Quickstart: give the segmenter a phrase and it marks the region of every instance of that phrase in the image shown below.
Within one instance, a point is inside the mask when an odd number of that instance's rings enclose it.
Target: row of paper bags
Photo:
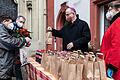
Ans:
[[[51,52],[43,53],[42,55],[42,59],[41,64],[44,68],[47,71],[51,73],[55,76],[57,80],[107,80],[106,76],[106,72],[104,60],[101,59],[97,57],[92,53],[93,54],[89,53],[88,53],[85,55],[79,51],[75,52],[67,52],[61,51],[63,52]]]

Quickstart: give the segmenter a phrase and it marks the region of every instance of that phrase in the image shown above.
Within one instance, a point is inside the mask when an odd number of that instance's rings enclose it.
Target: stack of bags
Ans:
[[[55,51],[49,51],[45,53],[42,54],[42,59],[41,64],[44,69],[49,72],[53,74],[57,79],[58,80],[107,80],[106,75],[106,71],[105,64],[104,60],[99,58],[98,56],[102,54],[101,53],[97,53],[96,55],[92,52],[86,53],[88,52],[84,53],[83,53],[79,50],[77,51],[69,52],[63,51],[59,52]]]

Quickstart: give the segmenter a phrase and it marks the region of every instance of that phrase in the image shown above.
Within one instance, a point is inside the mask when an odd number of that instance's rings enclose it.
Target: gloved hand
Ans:
[[[28,47],[31,45],[31,42],[28,42],[28,44],[27,42],[25,46]]]
[[[113,74],[114,71],[112,69],[108,68],[107,72],[107,76],[110,78],[112,78]]]
[[[29,37],[25,37],[26,43],[30,42],[31,40]]]
[[[31,39],[29,37],[25,37],[26,42],[25,46],[28,47],[31,45]]]

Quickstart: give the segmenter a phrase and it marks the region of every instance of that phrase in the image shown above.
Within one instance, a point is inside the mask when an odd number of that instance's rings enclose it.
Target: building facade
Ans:
[[[66,5],[74,5],[75,8],[81,19],[87,22],[90,28],[91,32],[91,39],[92,39],[90,43],[92,45],[94,45],[96,50],[100,48],[101,41],[105,31],[106,30],[108,25],[106,21],[105,16],[107,8],[107,4],[112,1],[116,1],[114,0],[0,0],[0,7],[1,12],[0,15],[5,14],[5,13],[8,14],[12,15],[14,18],[14,19],[18,16],[16,15],[21,15],[25,16],[27,20],[26,19],[25,28],[27,28],[30,32],[31,30],[32,41],[31,39],[32,44],[30,48],[30,50],[31,52],[36,50],[37,49],[44,49],[48,48],[49,49],[53,49],[62,50],[62,41],[57,38],[56,41],[53,36],[53,44],[51,45],[47,45],[45,44],[46,38],[46,30],[48,26],[50,26],[57,29],[61,29],[63,24],[64,19],[63,14]]]
[[[89,9],[90,5],[90,1],[88,0],[49,0],[51,5],[53,5],[53,8],[52,8],[48,9],[48,13],[50,11],[52,11],[53,15],[54,19],[53,22],[52,27],[59,30],[60,29],[63,27],[64,21],[65,20],[64,13],[66,6],[71,6],[75,8],[77,13],[78,15],[79,13],[79,18],[87,22],[90,27],[90,7]],[[53,43],[55,45],[52,45],[52,49],[54,46],[54,49],[61,50],[62,50],[62,39],[58,38],[57,37],[55,41],[54,37],[53,40],[54,38]],[[54,8],[54,11],[53,11],[53,10]],[[51,18],[50,20],[52,20]],[[51,3],[52,2],[54,3]],[[85,6],[87,7],[84,7]],[[48,21],[49,23],[49,20]]]
[[[35,51],[37,49],[45,49],[46,45],[45,46],[45,41],[46,35],[45,37],[46,33],[46,19],[47,15],[46,11],[47,13],[46,8],[46,0],[15,0],[18,6],[18,15],[21,15],[25,16],[27,20],[26,21],[25,27],[30,31],[32,32],[31,34],[32,38],[31,42],[32,42],[30,49],[30,51]]]
[[[115,0],[58,0],[60,1],[56,0],[50,0],[54,2],[55,3],[51,3],[53,6],[54,10],[53,14],[54,16],[54,20],[52,21],[54,21],[52,26],[57,29],[60,29],[62,25],[61,24],[63,23],[61,18],[62,18],[64,17],[60,17],[64,10],[64,8],[66,4],[65,2],[66,2],[70,5],[74,5],[78,14],[80,15],[80,19],[83,19],[84,20],[89,24],[91,32],[91,40],[90,44],[95,50],[99,50],[100,48],[100,47],[104,33],[108,27],[109,25],[109,23],[107,22],[105,14],[106,14],[107,10],[108,9],[107,4],[113,1],[117,1]],[[62,43],[61,40],[58,39],[56,43],[57,44],[54,44],[54,48],[56,49],[60,49],[60,51],[62,47]],[[56,42],[52,42],[54,43]]]
[[[0,0],[0,7],[1,13],[0,11],[0,16],[4,14],[8,14],[9,15],[15,20],[18,15],[20,15],[25,16],[26,20],[25,26],[24,27],[28,29],[28,30],[33,33],[31,33],[32,41],[31,39],[32,44],[30,48],[30,51],[35,51],[37,49],[45,49],[46,45],[45,46],[46,25],[47,25],[46,22],[47,13],[46,8],[46,0]]]

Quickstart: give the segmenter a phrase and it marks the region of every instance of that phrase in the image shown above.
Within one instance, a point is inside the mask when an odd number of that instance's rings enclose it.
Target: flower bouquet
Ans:
[[[30,46],[30,43],[26,43],[26,45],[21,48],[20,47],[19,53],[17,57],[19,57],[21,65],[22,66],[26,65],[27,63],[28,65],[27,56],[28,48],[26,48]],[[18,30],[14,31],[14,36],[17,37],[30,37],[28,38],[32,39],[30,35],[31,32],[24,28],[19,28],[21,29],[16,29]]]

